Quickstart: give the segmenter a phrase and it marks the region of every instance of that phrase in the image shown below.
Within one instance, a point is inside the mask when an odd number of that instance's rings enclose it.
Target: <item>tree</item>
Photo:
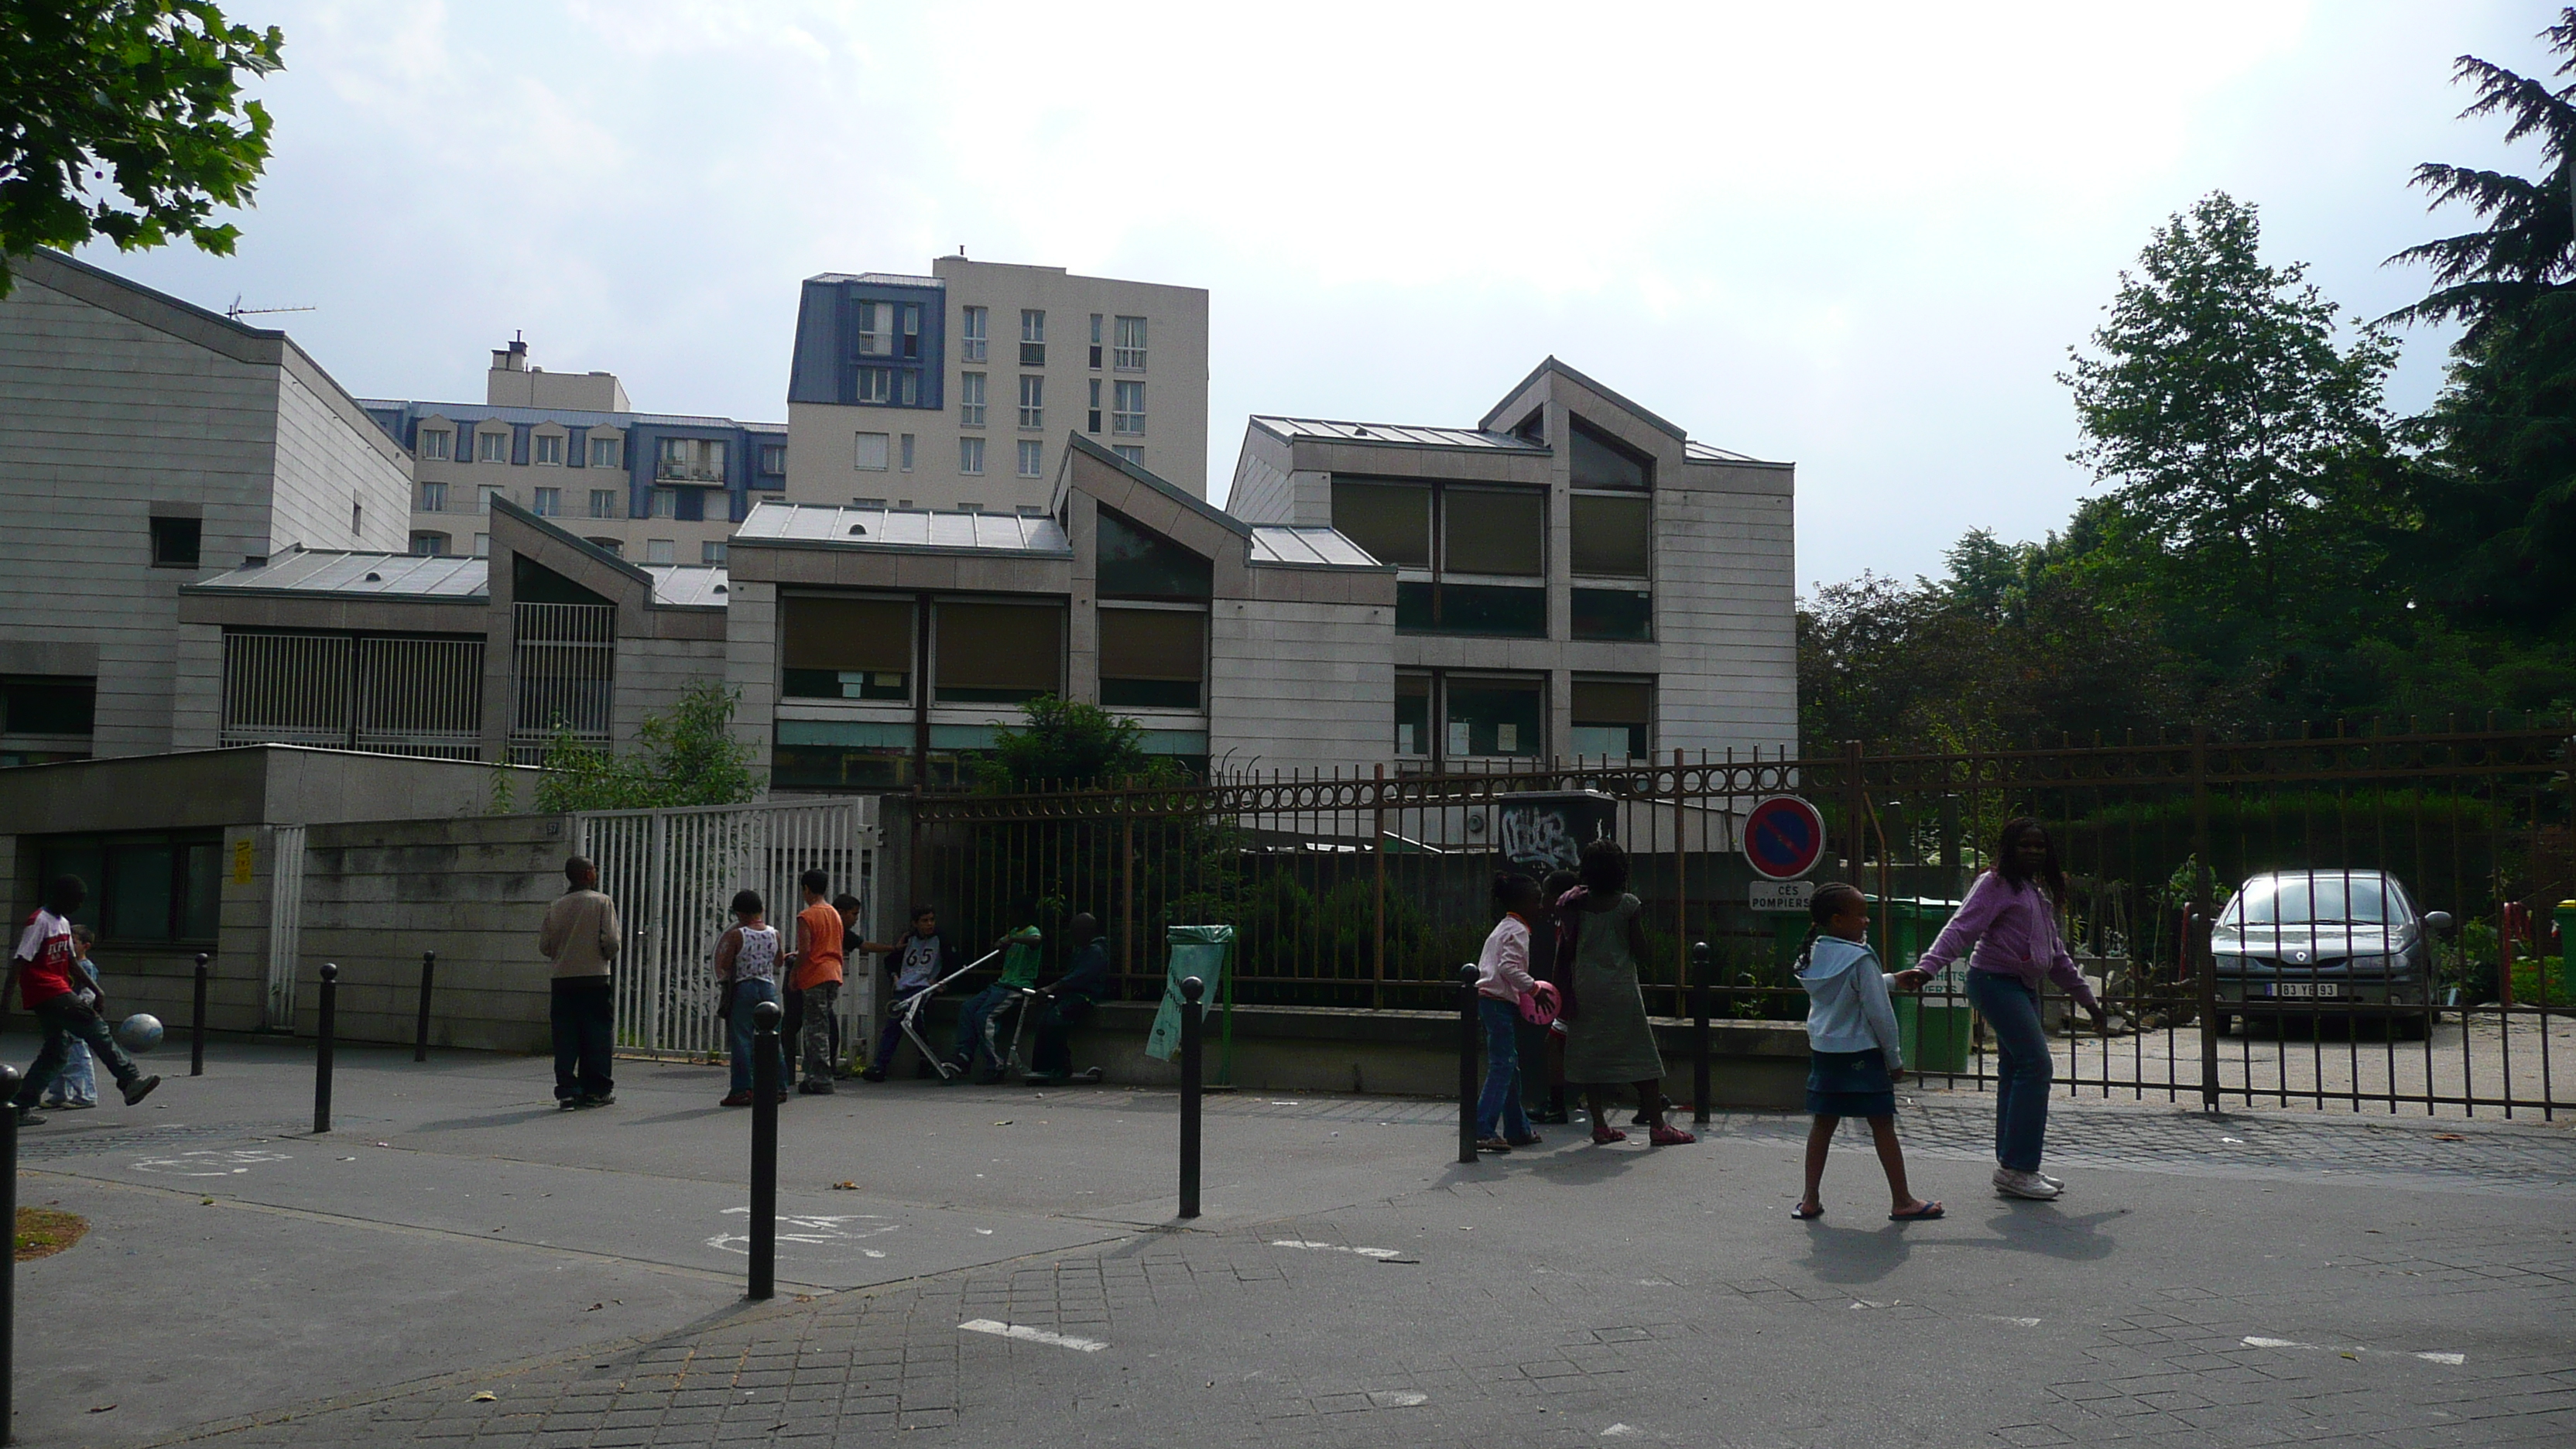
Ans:
[[[1048,694],[1022,705],[1024,724],[997,728],[994,751],[976,764],[978,785],[988,792],[1011,792],[1049,784],[1114,783],[1131,777],[1162,784],[1178,778],[1178,766],[1167,757],[1150,756],[1143,747],[1144,730],[1135,720],[1116,716],[1091,704]]]
[[[238,228],[209,221],[215,206],[246,206],[270,152],[271,119],[259,101],[241,99],[241,76],[269,74],[281,68],[282,33],[229,23],[212,0],[0,0],[0,190],[0,298],[14,286],[10,260],[43,246],[72,250],[96,234],[127,250],[159,246],[178,234],[210,254],[231,254]]]
[[[639,752],[622,757],[575,737],[568,729],[560,729],[548,747],[535,793],[535,808],[547,812],[732,804],[749,800],[757,794],[759,782],[748,764],[749,748],[732,739],[729,725],[740,694],[707,681],[691,685],[666,713],[648,715],[639,726]]]

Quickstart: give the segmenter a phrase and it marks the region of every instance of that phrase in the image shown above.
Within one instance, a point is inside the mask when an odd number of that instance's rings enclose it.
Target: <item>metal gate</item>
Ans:
[[[263,1020],[266,1030],[292,1033],[296,1024],[296,992],[304,895],[307,827],[300,825],[266,827],[270,839],[271,885],[265,1000]]]
[[[792,917],[801,900],[798,878],[809,868],[827,872],[835,894],[846,891],[862,901],[861,923],[869,922],[877,831],[875,800],[853,798],[707,807],[589,812],[577,814],[576,849],[599,867],[601,887],[617,904],[626,935],[614,976],[619,1050],[647,1056],[696,1057],[725,1050],[724,1026],[715,1016],[718,994],[711,967],[715,943],[731,923],[727,904],[738,889],[757,890],[769,907],[769,918],[793,939]],[[852,1041],[871,1012],[873,975],[863,964],[851,966],[840,1004],[845,1041]]]

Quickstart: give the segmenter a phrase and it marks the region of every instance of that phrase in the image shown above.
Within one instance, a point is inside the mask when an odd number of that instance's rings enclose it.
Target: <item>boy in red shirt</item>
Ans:
[[[846,921],[827,897],[828,875],[818,868],[800,876],[804,904],[795,919],[796,938],[789,987],[800,997],[802,1009],[798,1038],[802,1059],[802,1078],[795,1090],[806,1095],[834,1093],[837,996],[844,978]]]
[[[45,905],[31,916],[13,952],[12,967],[19,980],[22,1003],[46,1029],[46,1039],[12,1102],[21,1127],[45,1121],[32,1110],[44,1091],[63,1070],[72,1041],[82,1041],[113,1072],[127,1105],[137,1104],[160,1084],[158,1075],[144,1076],[115,1040],[99,1011],[84,1003],[78,993],[88,982],[77,966],[69,917],[85,901],[86,887],[79,878],[66,875],[55,880],[47,892]]]

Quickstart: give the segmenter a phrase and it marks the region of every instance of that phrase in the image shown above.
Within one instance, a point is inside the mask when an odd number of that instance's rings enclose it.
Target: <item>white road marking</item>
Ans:
[[[1401,1250],[1370,1247],[1349,1247],[1325,1242],[1298,1240],[1273,1240],[1269,1246],[1297,1249],[1339,1252],[1377,1259],[1387,1259],[1401,1256]]]
[[[2364,1346],[2342,1349],[2290,1340],[2259,1336],[2247,1336],[2241,1340],[2245,1346],[2274,1349],[2291,1349],[2334,1352],[2353,1358],[2365,1353],[2391,1353],[2430,1362],[2452,1366],[2465,1365],[2465,1353],[2446,1352],[2374,1350]]]
[[[2042,1323],[2042,1319],[2035,1317],[2022,1317],[1995,1315],[1978,1315],[1988,1320],[2024,1327],[2037,1327]]]
[[[878,1215],[819,1215],[782,1213],[776,1217],[778,1243],[820,1247],[851,1242],[897,1230],[900,1224]],[[722,1251],[748,1254],[749,1241],[748,1224],[742,1232],[721,1232],[705,1240],[708,1247]],[[885,1252],[860,1246],[858,1253],[872,1259],[884,1259]],[[749,1207],[734,1207],[723,1210],[725,1215],[748,1215]]]
[[[986,1319],[974,1319],[959,1324],[960,1329],[1018,1340],[1044,1344],[1086,1352],[1097,1352],[1110,1347],[1106,1342],[1062,1334],[1047,1330]]]
[[[1624,1423],[1615,1423],[1602,1431],[1600,1437],[1630,1437],[1639,1435],[1641,1431]]]
[[[1373,1406],[1378,1408],[1419,1406],[1428,1402],[1428,1394],[1411,1391],[1370,1391],[1367,1395]]]
[[[290,1154],[259,1150],[198,1150],[163,1158],[141,1159],[132,1164],[133,1171],[187,1177],[215,1177],[245,1173],[253,1166],[289,1160]]]

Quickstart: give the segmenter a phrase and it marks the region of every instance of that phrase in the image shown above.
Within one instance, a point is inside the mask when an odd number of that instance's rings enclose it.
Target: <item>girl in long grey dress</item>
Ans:
[[[1568,893],[1560,905],[1560,919],[1570,922],[1573,949],[1572,982],[1565,1052],[1566,1080],[1584,1086],[1596,1145],[1626,1140],[1626,1132],[1608,1126],[1608,1096],[1618,1083],[1633,1087],[1640,1119],[1650,1124],[1649,1141],[1658,1146],[1689,1144],[1696,1138],[1666,1122],[1662,1102],[1663,1065],[1651,1031],[1639,981],[1639,963],[1648,956],[1637,897],[1627,893],[1629,866],[1625,851],[1613,841],[1597,840],[1584,846],[1581,861],[1582,890]]]

